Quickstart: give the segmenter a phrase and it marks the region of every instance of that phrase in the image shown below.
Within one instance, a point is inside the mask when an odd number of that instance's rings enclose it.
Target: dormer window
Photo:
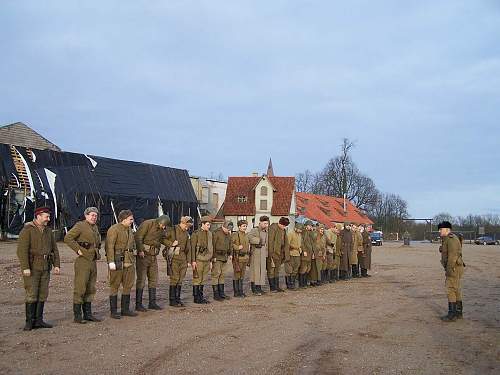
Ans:
[[[248,200],[247,196],[238,196],[238,203],[247,203],[248,201]]]

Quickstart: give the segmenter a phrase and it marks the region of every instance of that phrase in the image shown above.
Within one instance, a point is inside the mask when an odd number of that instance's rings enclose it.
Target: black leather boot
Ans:
[[[99,318],[98,318],[93,315],[91,306],[91,302],[84,302],[82,307],[83,311],[83,319],[87,321],[96,322],[100,322],[103,320]]]
[[[116,319],[121,319],[121,315],[118,313],[117,308],[117,300],[118,298],[116,294],[115,296],[111,296],[109,297],[110,303],[110,312],[111,318]]]
[[[185,306],[182,301],[181,298],[181,284],[179,284],[175,286],[175,299],[178,307],[183,307]]]
[[[198,290],[199,292],[199,299],[200,303],[204,304],[208,304],[211,302],[205,298],[204,295],[204,285],[200,285]]]
[[[457,320],[457,315],[456,317],[457,310],[457,306],[456,302],[449,302],[448,305],[449,309],[448,310],[448,314],[442,317],[441,318],[442,321],[447,322],[452,322]]]
[[[269,285],[270,291],[271,292],[277,292],[277,291],[274,284],[274,278],[268,278]]]
[[[223,301],[224,299],[220,294],[220,285],[212,285],[213,291],[213,297],[215,301]]]
[[[81,324],[85,324],[86,322],[87,321],[83,320],[82,313],[82,304],[73,304],[74,322],[77,323]]]
[[[230,300],[231,298],[231,297],[225,294],[225,285],[223,284],[219,284],[219,293],[220,297],[226,300]]]
[[[277,291],[280,292],[285,292],[285,290],[281,288],[280,287],[280,280],[279,276],[277,277],[275,277],[275,286]]]
[[[140,288],[142,289],[136,289],[136,311],[145,312],[148,310],[143,306],[142,302],[143,298],[143,291],[144,289]]]
[[[246,297],[246,294],[244,292],[243,279],[239,279],[238,281],[239,285],[239,289],[240,297]]]
[[[175,307],[177,306],[176,299],[176,294],[175,285],[170,285],[169,288],[169,305],[173,307]]]
[[[457,301],[456,304],[456,318],[458,319],[462,319],[463,317],[463,305],[462,301]]]
[[[53,326],[43,321],[44,302],[38,302],[36,303],[35,322],[33,328],[53,328]]]
[[[237,281],[238,280],[233,280],[233,293],[234,297],[239,297],[239,285]]]
[[[256,285],[256,290],[257,288],[258,293],[260,293],[260,295],[263,295],[267,293],[268,292],[266,292],[262,289],[262,285]]]
[[[149,298],[148,308],[154,310],[162,310],[162,309],[156,302],[156,288],[148,288]]]
[[[33,329],[34,321],[35,321],[36,303],[25,303],[25,310],[26,318],[25,327],[22,329],[25,331],[30,331]]]
[[[138,315],[137,313],[131,310],[130,309],[130,294],[126,295],[122,294],[121,299],[121,315],[124,316],[134,317]]]
[[[303,274],[299,274],[298,276],[299,280],[299,287],[300,289],[304,288],[303,278]]]
[[[198,285],[194,285],[192,286],[193,292],[193,299],[194,303],[198,304],[202,303],[199,300],[199,287]]]

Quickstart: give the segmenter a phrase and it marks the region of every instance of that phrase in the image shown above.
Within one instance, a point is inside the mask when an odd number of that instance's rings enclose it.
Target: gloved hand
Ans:
[[[24,270],[23,271],[23,275],[27,277],[31,276],[31,272],[30,269],[26,269]]]
[[[114,271],[115,269],[116,271],[116,264],[114,262],[110,262],[109,265],[109,269]]]

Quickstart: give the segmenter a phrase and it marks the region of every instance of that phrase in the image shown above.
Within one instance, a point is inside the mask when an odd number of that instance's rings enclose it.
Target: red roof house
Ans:
[[[324,225],[331,226],[336,223],[350,222],[358,225],[361,224],[373,225],[373,221],[369,219],[366,215],[348,200],[346,202],[346,212],[344,212],[343,205],[343,198],[332,197],[330,196],[305,193],[301,192],[296,192],[296,198],[297,216],[305,216],[308,218],[318,221]]]

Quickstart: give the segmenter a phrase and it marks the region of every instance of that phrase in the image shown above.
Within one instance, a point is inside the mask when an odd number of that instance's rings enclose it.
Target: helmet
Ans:
[[[166,226],[171,226],[171,220],[169,216],[167,215],[162,215],[156,219],[156,221],[158,224],[162,224]]]

